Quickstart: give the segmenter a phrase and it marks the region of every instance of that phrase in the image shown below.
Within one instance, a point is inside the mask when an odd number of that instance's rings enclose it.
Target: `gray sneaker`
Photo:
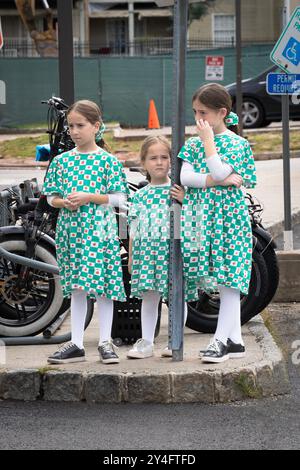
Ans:
[[[127,356],[129,358],[139,358],[137,359],[147,358],[153,356],[153,344],[146,340],[141,338],[142,339],[137,340],[135,344],[134,343],[133,348],[128,351]]]
[[[62,347],[57,351],[48,357],[47,361],[51,364],[59,364],[70,363],[81,362],[85,361],[85,350],[80,348],[76,345],[74,343],[70,342],[71,343],[68,343]]]
[[[208,347],[201,357],[201,358],[203,362],[212,363],[220,363],[225,361],[229,359],[228,348],[227,344],[223,344],[220,340],[216,339],[214,339],[209,345]]]
[[[119,358],[115,351],[116,347],[111,340],[109,341],[105,341],[100,344],[98,348],[99,355],[100,357],[100,361],[105,364],[118,363],[120,362]]]

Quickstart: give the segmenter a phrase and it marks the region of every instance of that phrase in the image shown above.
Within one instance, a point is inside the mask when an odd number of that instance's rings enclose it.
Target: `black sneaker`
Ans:
[[[65,345],[57,351],[52,355],[48,357],[48,363],[55,364],[73,363],[77,362],[81,362],[85,361],[85,350],[80,348],[72,342]]]
[[[230,358],[241,358],[245,357],[245,346],[239,343],[234,343],[232,340],[228,339],[227,341],[228,353]]]
[[[118,356],[115,351],[116,346],[111,342],[113,341],[104,341],[99,345],[98,350],[100,358],[100,361],[106,364],[115,363],[119,363],[120,361]]]
[[[214,363],[220,363],[225,361],[229,359],[228,348],[227,346],[217,339],[216,339],[212,341],[212,342],[208,347],[201,357],[201,358],[203,362]]]

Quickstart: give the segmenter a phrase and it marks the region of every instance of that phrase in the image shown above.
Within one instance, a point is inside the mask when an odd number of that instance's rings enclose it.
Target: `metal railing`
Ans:
[[[130,55],[141,56],[149,56],[168,55],[173,53],[173,38],[163,37],[156,38],[136,38],[133,42],[125,41],[111,41],[104,43],[92,43],[84,42],[74,39],[74,57],[87,57],[110,56],[126,56]],[[6,38],[2,49],[0,52],[0,57],[12,58],[17,57],[29,57],[38,58],[39,56],[36,50],[34,43],[31,39]],[[187,42],[187,52],[199,51],[207,49],[226,48],[230,48],[235,47],[235,40],[233,36],[230,40],[217,41],[194,38],[190,38]],[[243,46],[260,44],[263,42],[256,43],[253,41],[243,41]],[[265,41],[263,44],[268,44]]]

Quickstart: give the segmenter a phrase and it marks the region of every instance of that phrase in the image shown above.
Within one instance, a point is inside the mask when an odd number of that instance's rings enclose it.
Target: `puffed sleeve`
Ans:
[[[129,190],[126,175],[123,166],[116,157],[112,156],[107,162],[106,168],[107,178],[107,192],[122,192],[129,196]]]
[[[195,144],[195,139],[193,138],[191,138],[187,140],[185,144],[181,149],[177,157],[191,164],[195,163],[194,162],[194,154],[196,145]]]
[[[58,157],[55,157],[52,161],[49,168],[45,178],[42,190],[42,194],[49,196],[54,194],[64,196],[63,179],[62,173],[63,173],[61,164]]]
[[[239,174],[243,179],[243,185],[247,188],[255,188],[257,180],[256,175],[256,170],[255,163],[252,151],[250,145],[248,141],[243,139],[237,144],[227,148],[225,153],[221,156],[222,160],[232,166],[235,172]]]

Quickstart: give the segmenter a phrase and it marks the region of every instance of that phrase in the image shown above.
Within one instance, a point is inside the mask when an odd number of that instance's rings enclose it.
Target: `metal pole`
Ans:
[[[242,108],[243,99],[242,92],[242,47],[241,24],[241,0],[235,0],[236,32],[236,112],[239,117],[239,123],[240,135],[243,136],[243,129]]]
[[[284,189],[284,250],[287,251],[293,250],[293,241],[292,220],[291,199],[290,176],[290,153],[289,130],[289,95],[282,95],[282,124],[283,146],[283,167]],[[285,0],[285,5],[283,9],[283,28],[287,25],[289,17],[288,15],[289,9],[289,1]]]
[[[185,140],[185,79],[186,57],[187,28],[188,8],[188,3],[184,0],[175,0],[174,5],[174,26],[173,65],[174,69],[173,84],[174,95],[173,100],[172,139],[172,169],[171,176],[172,184],[176,183],[180,185],[180,163],[177,155]],[[170,221],[170,280],[169,303],[169,339],[171,335],[171,348],[173,352],[173,361],[179,361],[183,360],[183,336],[184,302],[183,279],[182,261],[180,245],[180,205],[173,200]]]
[[[66,103],[70,105],[74,102],[74,75],[73,52],[73,33],[72,14],[73,0],[58,0],[57,4],[58,24],[59,54],[59,79],[60,97],[63,98]]]
[[[135,47],[134,42],[135,38],[134,25],[134,3],[132,2],[128,2],[129,23],[129,54],[130,56],[134,56],[135,54]]]

